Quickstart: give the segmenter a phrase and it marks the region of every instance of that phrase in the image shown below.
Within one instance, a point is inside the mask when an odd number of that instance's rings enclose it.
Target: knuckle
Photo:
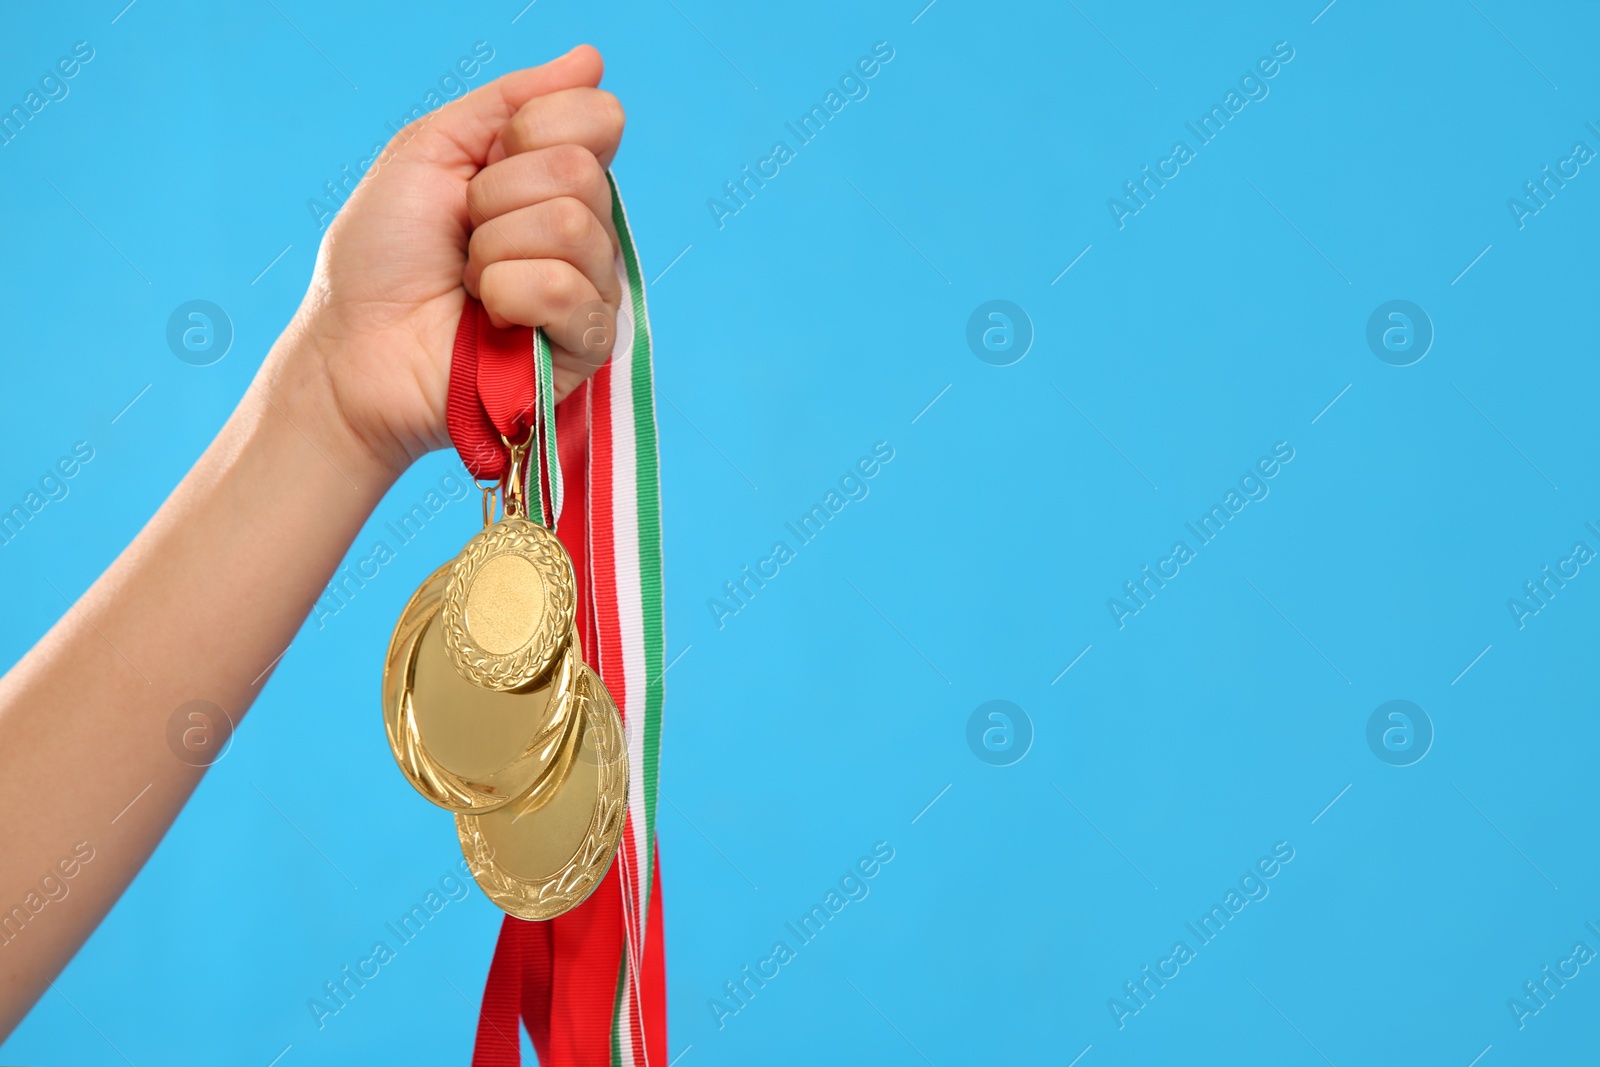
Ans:
[[[551,222],[552,233],[559,246],[565,250],[579,249],[590,234],[593,223],[592,214],[582,202],[573,197],[560,197],[550,202]]]
[[[588,149],[576,144],[561,144],[550,149],[550,165],[552,176],[557,186],[564,191],[574,194],[588,187],[600,174],[598,161]]]
[[[570,307],[581,302],[584,295],[583,281],[577,269],[566,263],[558,263],[548,282],[550,298],[553,304],[564,307]]]

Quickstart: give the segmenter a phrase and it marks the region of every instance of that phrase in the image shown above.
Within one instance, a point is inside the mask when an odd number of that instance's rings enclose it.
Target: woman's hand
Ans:
[[[308,408],[316,418],[337,416],[378,467],[394,476],[427,451],[449,445],[444,415],[451,350],[466,292],[482,300],[495,325],[544,326],[553,346],[558,401],[596,370],[610,352],[592,342],[612,337],[620,292],[614,269],[616,239],[605,172],[623,134],[624,114],[615,96],[597,88],[604,66],[596,49],[584,45],[547,64],[506,75],[414,122],[398,133],[361,181],[324,236],[310,288],[257,387],[303,398],[308,387],[327,391]],[[309,410],[304,402],[285,401],[279,409]]]

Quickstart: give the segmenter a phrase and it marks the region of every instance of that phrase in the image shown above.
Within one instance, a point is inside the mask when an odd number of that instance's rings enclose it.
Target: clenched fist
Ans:
[[[482,300],[494,324],[544,327],[552,343],[558,401],[594,372],[607,353],[585,350],[584,331],[612,337],[620,290],[613,265],[617,247],[605,170],[617,150],[625,119],[616,97],[598,88],[604,65],[595,48],[582,46],[547,64],[506,75],[416,121],[397,134],[360,182],[323,239],[310,289],[263,377],[267,388],[303,389],[320,382],[329,395],[317,408],[333,413],[382,470],[397,474],[423,453],[449,444],[445,416],[449,364],[456,326],[467,294]]]

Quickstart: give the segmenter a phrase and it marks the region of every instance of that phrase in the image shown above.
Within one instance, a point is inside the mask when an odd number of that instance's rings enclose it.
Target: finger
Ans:
[[[577,144],[561,144],[508,157],[485,168],[468,183],[467,198],[472,224],[476,226],[514,211],[560,197],[570,197],[580,201],[600,220],[614,243],[616,238],[611,213],[611,191],[602,167],[594,154]]]
[[[490,152],[509,120],[531,100],[547,94],[597,86],[603,73],[603,61],[598,51],[589,45],[579,45],[570,52],[541,66],[514,71],[483,86],[408,125],[391,143],[391,151],[428,159],[449,158],[452,154],[475,169],[490,161]]]
[[[496,262],[485,268],[479,282],[480,298],[495,327],[517,325],[543,328],[552,343],[570,354],[577,353],[600,364],[610,352],[609,339],[615,336],[615,309],[601,300],[595,287],[575,266],[563,260],[533,260],[519,259]]]
[[[603,166],[608,166],[616,152],[625,124],[625,114],[616,96],[597,88],[579,87],[555,92],[529,100],[506,123],[500,143],[508,156],[564,143],[578,144],[590,150]]]
[[[503,214],[475,229],[469,241],[467,265],[463,281],[469,293],[477,294],[483,270],[496,263],[512,260],[561,260],[579,269],[602,300],[613,305],[620,300],[620,284],[615,273],[611,238],[597,217],[583,202],[571,197],[561,197]]]

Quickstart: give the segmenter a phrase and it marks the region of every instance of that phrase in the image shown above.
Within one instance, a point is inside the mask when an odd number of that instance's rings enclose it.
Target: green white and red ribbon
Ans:
[[[631,967],[622,977],[629,989],[618,1000],[616,1063],[643,1064],[650,1058],[636,1044],[639,1031],[656,1028],[644,1025],[653,994],[663,1013],[658,1029],[665,1052],[664,973],[652,974],[646,963],[651,938],[659,946],[662,934],[657,886],[655,823],[665,661],[660,489],[651,338],[642,273],[622,200],[612,180],[613,218],[619,238],[618,272],[623,294],[613,358],[594,376],[590,401],[590,533],[602,678],[623,713],[630,759],[629,818],[617,862],[621,863]]]

